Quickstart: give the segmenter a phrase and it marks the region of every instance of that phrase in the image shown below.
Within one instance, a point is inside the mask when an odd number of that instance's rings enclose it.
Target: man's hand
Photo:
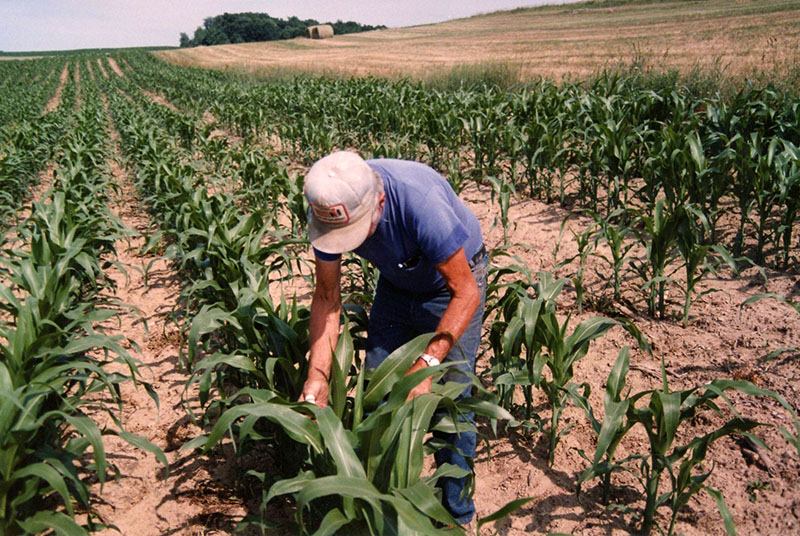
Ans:
[[[411,390],[407,398],[408,401],[420,395],[431,392],[432,378],[429,376]],[[420,358],[416,360],[406,373],[406,376],[416,371],[427,367],[426,362]]]
[[[305,382],[300,400],[316,404],[318,407],[323,408],[327,406],[329,394],[328,382],[321,379],[310,379]]]

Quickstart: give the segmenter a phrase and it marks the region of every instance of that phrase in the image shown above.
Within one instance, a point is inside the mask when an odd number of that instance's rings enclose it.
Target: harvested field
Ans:
[[[609,7],[590,7],[582,4],[513,10],[431,25],[383,30],[316,40],[301,38],[285,41],[191,48],[158,52],[160,56],[176,64],[266,74],[270,72],[295,71],[361,76],[434,78],[442,72],[459,66],[477,64],[506,66],[522,80],[538,77],[579,79],[592,75],[602,68],[622,65],[663,70],[674,68],[686,73],[694,70],[718,70],[729,76],[747,76],[753,73],[796,69],[800,50],[800,7],[796,1],[757,0],[747,1],[710,0],[701,2],[632,3]]]

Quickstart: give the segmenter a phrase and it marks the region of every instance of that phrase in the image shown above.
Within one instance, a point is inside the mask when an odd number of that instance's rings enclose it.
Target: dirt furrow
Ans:
[[[97,64],[100,70],[103,77],[107,79],[109,78],[109,76],[106,70],[103,65],[102,60],[102,58],[97,58]]]
[[[48,102],[44,109],[44,113],[48,113],[53,111],[57,108],[60,103],[61,98],[61,94],[66,83],[68,77],[69,71],[69,62],[64,67],[60,76],[60,81],[58,86],[54,94]]]
[[[126,77],[125,76],[123,72],[113,57],[107,56],[107,60],[110,66],[118,76],[122,77]]]
[[[132,447],[114,436],[105,436],[106,449],[111,462],[115,463],[121,474],[120,480],[107,482],[102,490],[96,489],[97,509],[104,522],[117,526],[121,534],[140,536],[201,534],[209,525],[210,519],[227,527],[246,513],[236,499],[225,499],[230,493],[220,492],[232,479],[226,477],[230,463],[225,460],[213,460],[190,451],[178,450],[185,441],[200,434],[201,430],[191,423],[183,403],[198,407],[195,393],[185,393],[186,372],[178,365],[181,340],[180,330],[170,319],[179,299],[181,281],[164,257],[140,252],[151,224],[131,183],[128,171],[115,158],[109,161],[112,173],[120,187],[112,208],[127,226],[136,231],[138,235],[117,243],[117,260],[124,269],[110,274],[117,284],[116,299],[132,308],[109,331],[123,335],[129,340],[130,353],[141,362],[142,379],[151,384],[160,401],[158,408],[144,388],[128,384],[123,389],[122,423],[126,430],[144,437],[165,451],[170,465],[168,474],[153,455]],[[99,534],[120,534],[111,529]],[[115,131],[111,137],[115,147],[117,135]],[[210,489],[215,497],[208,499]]]

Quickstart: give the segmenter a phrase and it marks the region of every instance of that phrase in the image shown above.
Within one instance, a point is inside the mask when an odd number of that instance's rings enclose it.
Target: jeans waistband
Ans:
[[[487,254],[486,248],[484,243],[482,243],[478,250],[469,261],[470,268],[472,268],[486,256]]]

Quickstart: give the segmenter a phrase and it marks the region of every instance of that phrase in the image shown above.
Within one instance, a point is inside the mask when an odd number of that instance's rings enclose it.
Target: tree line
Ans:
[[[295,16],[285,19],[272,17],[265,13],[259,13],[247,12],[234,14],[230,13],[206,18],[202,26],[196,29],[192,38],[185,33],[180,33],[180,47],[192,47],[204,45],[234,44],[239,43],[285,39],[289,39],[302,35],[307,27],[321,24],[313,19],[302,20]],[[335,34],[353,33],[386,28],[386,26],[377,26],[365,25],[352,21],[343,22],[339,20],[334,23],[324,23],[332,26]]]

